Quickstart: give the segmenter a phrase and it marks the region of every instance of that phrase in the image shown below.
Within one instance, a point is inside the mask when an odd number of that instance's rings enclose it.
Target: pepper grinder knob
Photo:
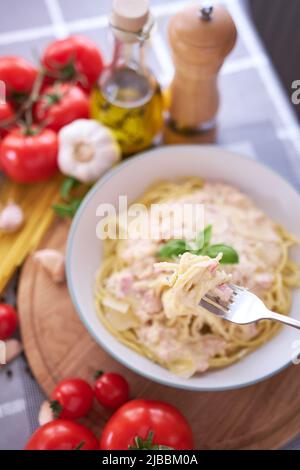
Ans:
[[[213,7],[212,5],[208,6],[207,5],[200,8],[200,13],[201,19],[205,20],[206,21],[210,21],[212,18],[213,11]]]
[[[203,142],[213,141],[215,137],[215,119],[219,105],[219,94],[217,84],[218,73],[226,57],[235,45],[237,32],[232,18],[226,9],[220,5],[212,6],[206,3],[199,10],[199,5],[193,4],[185,7],[170,19],[168,27],[169,38],[175,70],[174,77],[170,87],[170,114],[166,125],[164,138],[166,143]]]

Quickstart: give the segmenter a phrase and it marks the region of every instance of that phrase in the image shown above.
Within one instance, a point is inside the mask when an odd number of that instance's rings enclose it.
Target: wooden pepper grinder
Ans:
[[[175,75],[170,88],[170,115],[165,127],[164,138],[165,142],[170,144],[183,143],[204,143],[213,142],[216,137],[216,116],[219,105],[219,94],[217,84],[217,76],[224,60],[234,46],[237,34],[235,25],[228,11],[223,6],[201,6],[193,4],[186,7],[170,19],[168,29],[169,37],[175,68]]]

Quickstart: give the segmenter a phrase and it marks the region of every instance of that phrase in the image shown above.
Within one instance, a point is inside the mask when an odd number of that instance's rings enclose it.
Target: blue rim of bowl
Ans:
[[[270,373],[251,381],[232,386],[222,387],[207,387],[195,386],[182,383],[176,384],[155,376],[147,371],[136,368],[125,359],[115,354],[112,349],[103,344],[97,335],[85,319],[78,304],[75,292],[73,288],[72,281],[70,261],[74,236],[81,216],[93,195],[97,192],[100,187],[108,181],[111,177],[120,172],[126,167],[132,164],[137,160],[148,158],[151,153],[163,152],[172,147],[178,149],[178,147],[189,149],[197,149],[197,145],[167,145],[169,146],[158,147],[141,153],[121,163],[116,167],[111,169],[103,176],[96,183],[86,195],[77,212],[71,226],[68,237],[66,252],[66,271],[67,283],[72,302],[81,321],[89,333],[102,348],[112,357],[118,362],[137,374],[160,384],[174,388],[190,391],[209,392],[219,392],[244,388],[268,379],[281,372],[294,363],[291,360]],[[246,156],[243,156],[220,146],[208,145],[201,145],[201,150],[205,149],[219,149],[238,159],[244,159],[264,168],[288,185],[293,192],[299,197],[299,192],[284,178],[281,175],[265,164],[254,160]]]

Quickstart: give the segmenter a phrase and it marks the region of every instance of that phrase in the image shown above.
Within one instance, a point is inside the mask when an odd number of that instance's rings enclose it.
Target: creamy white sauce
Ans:
[[[180,339],[184,336],[175,324],[166,324],[172,317],[172,312],[168,311],[165,298],[167,294],[157,287],[166,274],[155,269],[154,264],[158,261],[156,254],[166,240],[124,240],[120,242],[118,254],[125,264],[125,268],[111,275],[106,282],[107,290],[117,299],[127,302],[134,318],[135,330],[142,344],[146,345],[161,360],[167,362],[179,360],[186,357],[194,359],[188,374],[205,370],[208,366],[208,359],[224,351],[227,342],[215,333],[199,335],[202,320],[200,312],[192,328],[198,331],[197,341],[192,341],[190,332],[189,341]],[[232,186],[220,183],[205,183],[203,187],[195,192],[170,203],[183,203],[204,204],[204,226],[212,225],[212,234],[211,245],[220,243],[232,246],[239,254],[239,264],[221,266],[226,274],[230,274],[232,282],[247,287],[252,291],[260,295],[269,290],[274,282],[274,273],[282,257],[281,241],[273,221],[254,205],[251,199]],[[256,335],[257,331],[255,325],[241,328],[241,338],[250,339]],[[222,285],[220,295],[228,300],[230,293]],[[140,326],[136,329],[136,318]],[[209,317],[205,321],[209,323]]]

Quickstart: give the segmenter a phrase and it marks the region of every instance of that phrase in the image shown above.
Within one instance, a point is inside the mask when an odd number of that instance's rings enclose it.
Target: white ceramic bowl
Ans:
[[[80,318],[96,341],[111,355],[130,369],[155,381],[171,386],[193,390],[210,391],[231,389],[249,385],[266,378],[286,367],[290,362],[294,351],[293,342],[300,339],[299,331],[285,326],[276,337],[240,361],[226,368],[212,371],[187,379],[180,378],[136,353],[119,342],[106,330],[97,317],[94,306],[94,291],[95,274],[101,264],[102,256],[101,242],[96,236],[96,225],[99,220],[96,216],[96,208],[101,203],[111,203],[117,206],[119,195],[127,195],[130,202],[136,200],[150,184],[162,179],[173,180],[183,176],[198,176],[205,179],[227,182],[243,190],[270,216],[296,235],[300,237],[300,219],[299,214],[300,196],[286,181],[266,167],[254,161],[213,146],[168,146],[144,153],[126,161],[105,175],[86,196],[76,216],[71,228],[67,248],[67,276],[69,291]],[[300,289],[294,293],[291,316],[300,319]],[[293,253],[296,257],[300,260],[299,253]]]

